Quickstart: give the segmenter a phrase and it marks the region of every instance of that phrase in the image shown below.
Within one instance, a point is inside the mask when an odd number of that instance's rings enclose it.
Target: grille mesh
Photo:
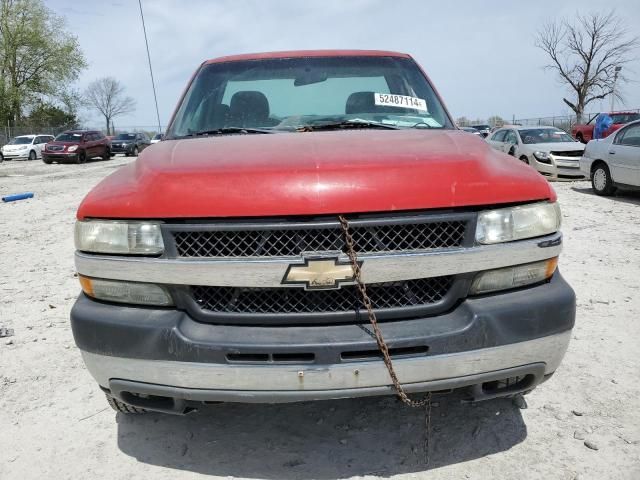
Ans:
[[[193,297],[203,310],[220,313],[275,314],[300,314],[354,311],[356,307],[364,309],[355,285],[349,285],[337,290],[327,290],[307,291],[297,288],[252,288],[195,286],[191,287]],[[367,284],[367,291],[375,310],[428,305],[442,300],[452,286],[453,276],[443,276],[423,279],[372,284]]]
[[[228,231],[174,231],[175,244],[179,257],[276,257],[299,256],[306,251],[346,251],[342,231],[337,226],[325,228],[308,228]],[[353,226],[352,230],[356,252],[361,253],[370,253],[457,247],[462,245],[466,226],[466,221],[444,221],[438,222],[411,224],[367,226]]]
[[[556,156],[569,157],[581,157],[583,154],[583,150],[579,150],[577,151],[553,151],[550,153]]]

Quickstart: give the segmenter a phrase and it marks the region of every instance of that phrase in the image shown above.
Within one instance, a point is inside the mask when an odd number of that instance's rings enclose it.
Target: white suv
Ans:
[[[35,160],[41,157],[42,150],[46,144],[54,139],[54,136],[50,135],[23,135],[15,137],[7,144],[2,147],[1,151],[3,159],[22,159]]]

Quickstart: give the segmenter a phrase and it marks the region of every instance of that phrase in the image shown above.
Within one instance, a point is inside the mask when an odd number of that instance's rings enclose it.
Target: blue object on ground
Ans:
[[[34,193],[30,192],[27,192],[23,193],[11,195],[10,195],[2,197],[2,201],[5,202],[9,202],[32,198],[34,197]]]

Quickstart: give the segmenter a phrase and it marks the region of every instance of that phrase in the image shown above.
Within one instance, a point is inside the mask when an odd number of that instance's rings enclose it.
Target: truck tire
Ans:
[[[142,414],[147,413],[147,410],[129,405],[118,400],[110,395],[105,393],[107,401],[113,410],[125,414]]]
[[[523,154],[520,158],[520,160],[524,163],[529,165],[530,163],[528,157],[524,155]]]
[[[33,150],[31,150],[28,157],[28,160],[32,161],[37,159],[37,155],[35,151]]]
[[[135,146],[133,150],[132,155],[137,157],[139,155],[139,151],[138,146]]]
[[[111,157],[110,149],[106,147],[104,155],[102,156],[102,160],[104,160],[105,161],[110,159]]]
[[[43,156],[42,161],[46,164],[51,164],[52,162],[52,160],[48,159],[44,157]]]
[[[593,169],[591,177],[592,187],[596,194],[602,196],[609,196],[615,194],[616,188],[613,184],[610,172],[607,165],[603,162],[598,162]]]
[[[84,164],[86,161],[86,153],[83,151],[82,151],[78,153],[76,157],[76,162],[74,163],[80,164]]]

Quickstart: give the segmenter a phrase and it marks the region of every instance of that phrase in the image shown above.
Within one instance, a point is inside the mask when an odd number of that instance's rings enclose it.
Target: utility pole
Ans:
[[[622,66],[616,66],[614,70],[614,77],[612,90],[611,94],[610,105],[610,111],[612,112],[614,111],[614,107],[616,92],[615,93],[616,88],[616,84],[618,77],[619,73],[622,69]]]
[[[158,133],[162,133],[159,111],[156,92],[155,84],[152,67],[146,30],[142,5],[142,1],[139,0],[139,5],[142,24],[147,54],[153,93],[157,117],[158,127]]]

